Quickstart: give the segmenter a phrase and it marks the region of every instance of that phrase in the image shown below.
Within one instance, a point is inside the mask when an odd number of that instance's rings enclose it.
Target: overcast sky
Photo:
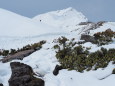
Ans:
[[[0,8],[2,8],[12,11],[21,15],[26,16],[31,18],[39,14],[48,12],[49,11],[58,10],[70,7],[72,7],[81,12],[91,21],[99,21],[103,20],[108,21],[115,21],[115,0],[0,0]]]

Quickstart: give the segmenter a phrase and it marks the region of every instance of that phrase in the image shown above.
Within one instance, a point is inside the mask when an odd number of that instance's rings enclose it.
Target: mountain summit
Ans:
[[[70,7],[69,8],[61,10],[49,12],[44,14],[39,15],[33,18],[35,20],[41,21],[42,22],[51,26],[58,27],[65,27],[74,26],[80,23],[81,22],[85,22],[89,20],[82,14],[82,13],[75,10],[74,8]]]

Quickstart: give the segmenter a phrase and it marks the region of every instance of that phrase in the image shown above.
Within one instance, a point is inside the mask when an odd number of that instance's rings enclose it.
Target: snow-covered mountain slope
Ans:
[[[89,20],[83,15],[72,8],[68,8],[63,10],[57,11],[55,11],[43,14],[37,16],[32,19],[25,17],[19,15],[2,9],[0,9],[0,22],[1,20],[0,29],[0,49],[9,49],[13,48],[14,49],[21,48],[26,45],[29,44],[37,42],[42,40],[46,40],[47,42],[43,46],[41,50],[35,52],[29,56],[23,59],[25,60],[19,62],[21,62],[29,65],[33,68],[34,72],[40,73],[40,74],[44,76],[42,78],[45,82],[45,86],[114,86],[114,81],[115,75],[111,75],[111,76],[103,80],[98,80],[109,75],[115,66],[110,62],[108,66],[104,69],[101,68],[96,71],[92,71],[81,73],[74,71],[76,70],[71,71],[65,70],[67,69],[60,70],[59,75],[55,76],[52,73],[54,69],[56,64],[59,64],[58,60],[57,60],[55,55],[56,55],[55,51],[52,47],[56,44],[51,42],[55,39],[56,39],[62,36],[64,36],[70,39],[74,37],[77,41],[80,39],[80,35],[85,32],[93,26],[89,24],[85,25],[77,25],[81,22],[85,22]],[[0,83],[4,83],[4,86],[8,86],[8,81],[11,75],[10,62],[6,63],[1,63],[0,61]],[[90,36],[97,32],[101,32],[106,30],[110,28],[114,31],[115,31],[115,23],[113,22],[106,22],[101,26],[95,29],[91,29],[89,32]],[[91,47],[91,51],[95,51],[100,49],[101,47],[110,48],[115,48],[115,39],[111,44],[105,45],[104,45],[100,47],[94,44],[88,42],[84,44],[82,45],[86,47]],[[16,61],[18,60],[13,60]]]
[[[75,26],[81,22],[85,22],[89,20],[81,13],[75,10],[74,8],[70,7],[69,8],[61,10],[49,12],[44,14],[39,15],[33,18],[33,20],[37,20],[38,22],[42,22],[51,26],[62,28],[63,28],[70,31],[75,28]]]
[[[72,8],[68,8],[63,10],[51,12],[44,14],[39,15],[44,17],[43,18],[46,16],[43,15],[50,15],[46,17],[48,19],[46,22],[48,23],[37,21],[35,20],[37,19],[31,19],[17,14],[3,9],[0,9],[0,22],[1,20],[0,29],[0,48],[5,49],[10,49],[12,45],[12,47],[12,48],[16,48],[21,47],[26,44],[35,42],[37,41],[33,41],[33,39],[41,39],[41,37],[47,39],[44,37],[48,36],[48,37],[52,36],[56,36],[57,35],[58,37],[62,35],[65,35],[70,34],[70,31],[75,30],[73,29],[84,27],[82,26],[76,26],[78,23],[87,21],[87,18],[81,13],[76,11],[76,10]],[[68,29],[62,29],[60,24],[61,24],[64,23],[63,26],[71,26],[66,28]],[[54,19],[52,15],[56,14]],[[52,22],[56,22],[58,23],[54,24]],[[51,17],[51,15],[53,19],[53,20],[50,19]],[[48,22],[50,21],[48,20],[53,21],[51,22]],[[78,30],[76,33],[79,32]],[[11,44],[15,44],[13,45]],[[57,26],[54,26],[55,25]],[[32,42],[31,40],[32,39]]]
[[[33,20],[29,18],[25,17],[22,16],[6,10],[2,9],[0,9],[0,36],[17,36],[21,37],[26,36],[33,36],[45,34],[52,33],[58,33],[62,32],[61,33],[65,31],[60,30],[62,29],[52,28],[50,25],[50,27],[47,25],[42,23],[36,22]]]

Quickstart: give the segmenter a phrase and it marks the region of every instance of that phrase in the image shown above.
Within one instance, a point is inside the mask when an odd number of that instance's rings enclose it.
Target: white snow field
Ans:
[[[40,22],[41,21],[43,23],[47,24],[51,26],[57,27],[67,30],[71,31],[71,30],[76,28],[77,24],[81,23],[79,22],[85,22],[89,20],[81,13],[75,10],[74,8],[70,7],[69,8],[62,10],[54,11],[39,15],[34,17],[33,20],[36,20]]]
[[[42,78],[45,82],[45,86],[114,86],[114,83],[115,75],[111,75],[110,75],[115,65],[114,65],[110,62],[108,66],[107,67],[103,69],[101,68],[95,71],[92,71],[94,70],[88,72],[80,73],[74,70],[73,71],[69,71],[65,69],[61,70],[57,76],[54,76],[52,72],[57,64],[59,64],[59,63],[55,56],[55,50],[52,48],[55,43],[52,43],[54,39],[59,38],[57,37],[65,36],[70,39],[74,37],[77,40],[81,39],[80,38],[80,34],[84,33],[84,29],[85,25],[82,26],[78,25],[81,22],[85,22],[89,20],[81,13],[70,7],[70,8],[65,9],[46,13],[45,14],[41,14],[37,16],[32,19],[7,11],[3,9],[0,9],[0,22],[1,20],[0,27],[0,49],[9,49],[13,48],[15,49],[23,47],[25,45],[41,41],[42,40],[47,40],[46,44],[44,44],[42,49],[38,51],[35,52],[29,56],[25,58],[24,59],[23,61],[15,60],[12,62],[16,61],[24,63],[30,65],[33,69],[35,73],[39,73],[43,76]],[[0,83],[4,83],[4,86],[8,86],[8,81],[11,75],[10,62],[6,63],[1,63],[0,61]],[[111,28],[114,32],[115,30],[115,22],[108,22],[101,26],[101,27],[94,30],[91,30],[90,33],[92,35],[97,32],[105,31],[106,29]],[[93,52],[101,48],[89,42],[82,45],[87,47],[91,47],[91,52]],[[110,48],[115,48],[115,40],[113,43],[103,46],[104,47],[109,49]],[[105,79],[101,80],[99,80],[109,75],[110,76]]]
[[[56,28],[52,28],[47,25],[46,25],[42,23],[37,22],[29,18],[21,16],[17,14],[1,9],[0,10],[0,22],[1,20],[0,27],[0,36],[13,36],[24,37],[41,35],[51,33],[55,34],[53,33],[58,33],[65,32],[61,30]]]

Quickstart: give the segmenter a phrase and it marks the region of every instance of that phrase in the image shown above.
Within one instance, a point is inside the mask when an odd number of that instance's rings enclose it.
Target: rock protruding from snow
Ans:
[[[12,62],[10,65],[12,70],[12,74],[10,79],[9,82],[9,86],[44,86],[44,81],[38,78],[35,78],[33,75],[34,73],[31,67],[28,65],[18,62]]]
[[[0,83],[0,86],[2,86],[4,85]]]
[[[85,40],[85,42],[90,42],[95,44],[96,42],[96,40],[93,36],[87,35],[82,34],[81,36],[81,40]]]
[[[63,67],[58,65],[57,64],[53,72],[54,75],[58,75],[59,71],[59,70],[63,69]]]
[[[0,60],[1,61],[4,63],[14,60],[23,60],[23,58],[28,56],[37,50],[31,49],[29,50],[21,51],[16,53],[12,55],[9,55]]]
[[[49,12],[44,14],[39,15],[33,18],[35,20],[39,20],[37,21],[42,22],[51,26],[58,27],[66,28],[69,27],[74,26],[80,23],[81,22],[85,22],[89,20],[81,13],[75,10],[74,8],[70,7],[69,8],[61,10]]]
[[[115,67],[112,72],[112,74],[115,74]]]

